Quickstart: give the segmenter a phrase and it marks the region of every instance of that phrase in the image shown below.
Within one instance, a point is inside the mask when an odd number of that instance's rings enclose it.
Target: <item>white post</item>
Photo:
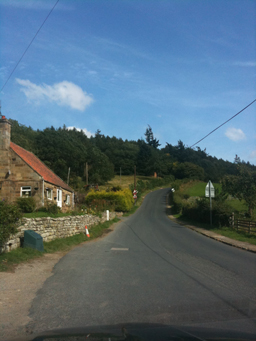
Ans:
[[[109,210],[106,210],[107,220],[108,222],[109,220]]]

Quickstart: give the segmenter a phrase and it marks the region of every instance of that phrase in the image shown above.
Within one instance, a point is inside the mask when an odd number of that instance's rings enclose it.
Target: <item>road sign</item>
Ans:
[[[210,180],[206,186],[205,191],[205,196],[208,197],[209,197],[210,201],[210,224],[212,227],[212,198],[216,197],[215,196],[215,191],[214,187],[211,182]]]
[[[211,182],[210,180],[206,186],[205,191],[205,197],[209,197],[214,198],[215,196],[215,191],[214,187]]]
[[[137,199],[137,195],[135,194],[133,194],[133,198],[136,199]]]

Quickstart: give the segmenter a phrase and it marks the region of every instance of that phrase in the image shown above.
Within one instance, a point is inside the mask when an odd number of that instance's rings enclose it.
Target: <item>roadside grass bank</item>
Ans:
[[[181,214],[180,214],[173,215],[176,221],[182,225],[190,225],[207,230],[226,237],[239,241],[249,243],[253,245],[256,245],[256,235],[245,233],[247,232],[240,231],[236,231],[236,230],[226,226],[221,227],[215,226],[210,226],[210,224],[202,223],[200,223],[182,216]]]
[[[178,184],[177,193],[183,198],[192,200],[195,198],[201,199],[205,198],[205,188],[208,183],[196,180],[192,180],[183,182],[185,179],[176,181]],[[244,200],[239,200],[230,196],[228,196],[223,202],[239,216],[243,217],[248,212],[248,208]],[[215,189],[215,193],[216,197],[212,199],[214,202],[219,199],[222,194],[222,185],[219,183],[212,183]],[[253,216],[256,217],[256,209],[253,210]]]
[[[103,223],[98,224],[94,226],[90,229],[90,239],[83,233],[75,235],[70,237],[64,238],[59,238],[49,242],[44,242],[44,252],[37,251],[31,248],[18,248],[7,253],[0,254],[0,272],[7,271],[13,271],[16,265],[37,258],[42,257],[46,253],[63,252],[67,252],[71,250],[75,246],[87,241],[92,240],[101,236],[105,233],[110,231],[107,231],[112,225],[120,220],[119,218],[114,218],[113,220],[107,221]]]
[[[134,175],[121,175],[121,179],[120,180],[120,175],[115,175],[113,179],[109,181],[104,185],[100,185],[99,188],[101,190],[107,190],[108,188],[115,187],[121,187],[122,189],[129,188],[130,185],[134,183]],[[141,180],[144,181],[153,179],[151,178],[153,177],[136,175],[136,177],[137,181]]]

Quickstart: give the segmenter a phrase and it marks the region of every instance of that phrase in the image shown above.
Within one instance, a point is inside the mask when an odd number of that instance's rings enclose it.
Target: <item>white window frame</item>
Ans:
[[[70,195],[68,194],[66,194],[66,205],[70,205],[71,204],[70,199]]]
[[[47,188],[46,191],[46,196],[47,200],[52,200],[53,198],[53,190],[51,188]]]
[[[32,196],[32,190],[31,186],[22,186],[20,190],[20,197],[25,197],[23,198],[30,197]],[[30,194],[28,195],[23,195],[23,193],[25,193],[27,192]]]

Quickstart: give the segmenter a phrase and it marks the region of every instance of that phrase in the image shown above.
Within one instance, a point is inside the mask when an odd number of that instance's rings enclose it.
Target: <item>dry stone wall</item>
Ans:
[[[89,215],[75,216],[69,216],[58,218],[44,217],[46,218],[22,218],[22,225],[18,227],[18,233],[11,237],[11,239],[2,247],[0,247],[0,253],[4,251],[8,252],[21,246],[21,238],[24,237],[24,230],[32,230],[41,235],[44,241],[48,242],[57,238],[63,238],[75,235],[85,231],[85,225],[90,230],[94,225],[107,220],[106,212],[104,212],[101,218],[97,216],[88,214]],[[123,214],[119,212],[109,212],[109,219],[111,220],[117,216],[121,216]]]

